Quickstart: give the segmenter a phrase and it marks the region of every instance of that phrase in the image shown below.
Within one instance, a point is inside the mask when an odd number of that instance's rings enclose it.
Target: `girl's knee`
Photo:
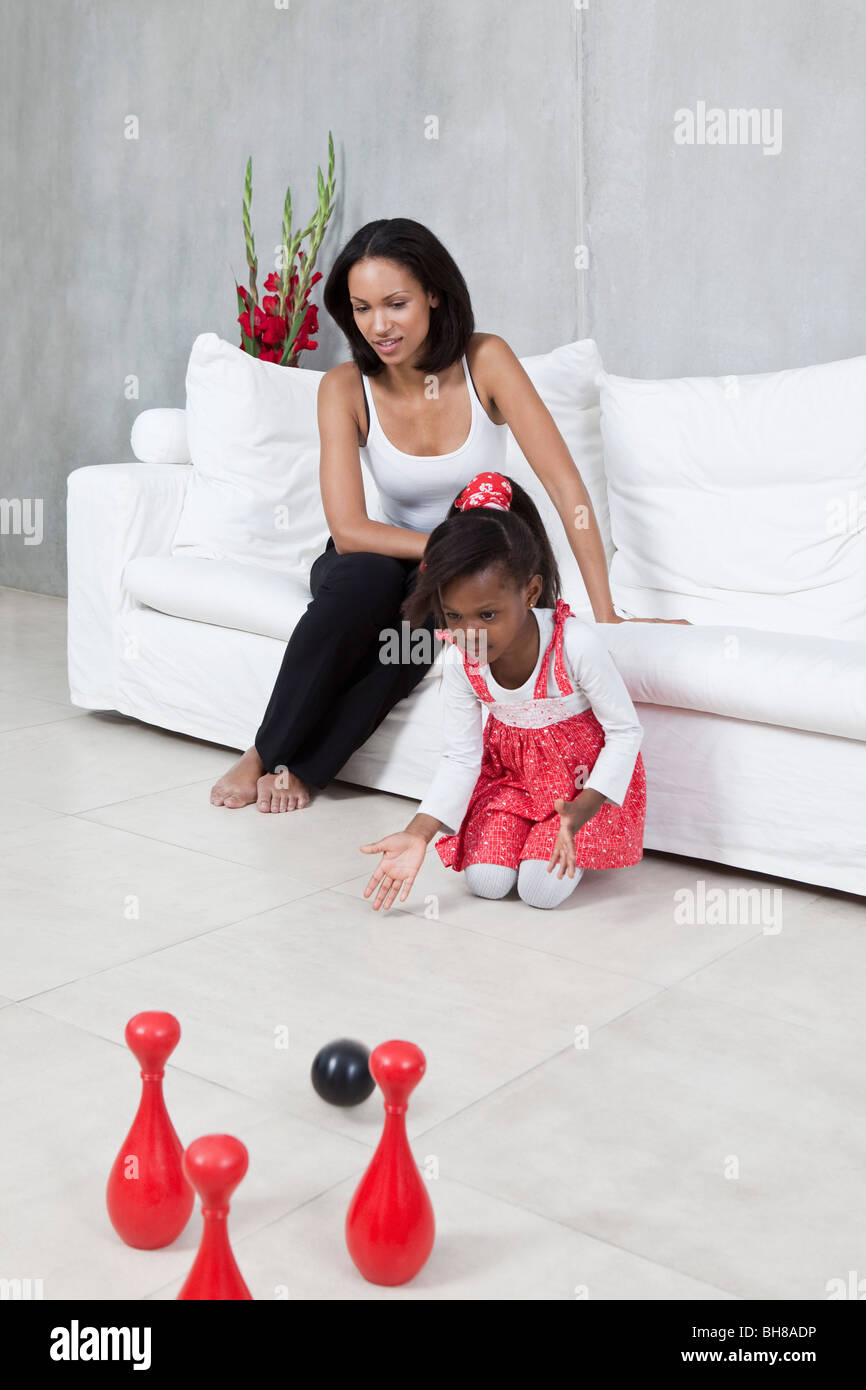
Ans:
[[[476,864],[467,866],[464,872],[467,886],[474,895],[491,899],[497,899],[505,897],[517,881],[517,870],[503,865]]]
[[[566,900],[575,889],[583,874],[583,868],[576,867],[573,879],[565,873],[561,879],[553,872],[547,872],[547,861],[537,860],[523,860],[520,865],[517,882],[518,894],[522,901],[533,907],[546,910],[556,907]]]

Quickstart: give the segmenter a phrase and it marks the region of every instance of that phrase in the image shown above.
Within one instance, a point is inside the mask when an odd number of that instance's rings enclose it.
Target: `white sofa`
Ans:
[[[719,605],[704,573],[690,591],[688,575],[667,576],[661,586],[640,520],[646,507],[624,461],[629,392],[639,385],[678,388],[682,383],[629,383],[601,372],[594,344],[580,343],[523,363],[553,413],[590,488],[611,565],[613,595],[621,615],[692,617],[694,627],[630,623],[599,626],[632,696],[645,732],[642,751],[649,783],[645,847],[866,895],[864,788],[866,784],[866,641],[859,638],[857,602],[845,609],[849,635],[840,635],[828,610],[825,636],[810,617],[798,632],[798,597],[778,593],[778,613],[761,594],[762,613],[773,627],[755,626],[740,584],[729,608]],[[305,463],[304,537],[292,563],[257,562],[253,540],[249,559],[215,545],[212,554],[183,517],[199,461],[131,461],[78,468],[68,480],[69,680],[72,703],[92,710],[110,709],[237,750],[251,745],[292,629],[310,599],[305,576],[328,531]],[[342,780],[421,799],[441,748],[438,662],[409,698],[399,704],[341,771]],[[188,412],[144,412],[175,429],[176,439],[136,448],[145,457],[188,459],[184,424],[194,453],[193,415],[203,404],[188,374]],[[550,531],[563,566],[566,596],[585,621],[594,621],[562,530],[554,519]],[[606,397],[611,430],[603,442],[617,459],[617,488],[605,480],[599,426]],[[511,439],[507,469],[540,493],[527,464]],[[292,369],[226,359],[233,370],[281,373]],[[743,535],[724,536],[734,561],[749,548]],[[227,356],[215,335],[202,335],[194,344]],[[583,373],[571,416],[571,384],[578,359]],[[732,510],[711,499],[712,510],[729,526]],[[267,385],[282,391],[288,378],[270,376]],[[321,374],[304,371],[304,391]],[[681,416],[671,438],[684,437]],[[640,587],[642,563],[651,581]],[[706,479],[693,491],[706,498]],[[231,543],[244,545],[242,526]],[[679,478],[690,497],[689,476]]]

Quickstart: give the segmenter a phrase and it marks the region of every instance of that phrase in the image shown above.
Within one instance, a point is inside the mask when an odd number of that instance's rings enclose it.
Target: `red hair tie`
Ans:
[[[474,477],[455,500],[454,504],[461,512],[476,507],[489,507],[505,511],[510,511],[513,489],[508,479],[497,472],[483,472]]]

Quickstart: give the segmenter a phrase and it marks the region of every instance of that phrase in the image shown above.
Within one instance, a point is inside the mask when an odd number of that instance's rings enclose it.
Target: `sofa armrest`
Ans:
[[[136,604],[123,585],[124,566],[135,556],[169,555],[192,470],[189,464],[149,464],[136,462],[87,466],[74,470],[68,477],[67,514],[68,612],[68,674],[72,704],[95,709],[116,709],[116,674],[118,662],[124,659],[123,618]]]

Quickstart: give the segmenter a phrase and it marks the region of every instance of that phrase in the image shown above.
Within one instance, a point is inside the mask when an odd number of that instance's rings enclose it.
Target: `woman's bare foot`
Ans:
[[[258,780],[257,803],[259,811],[267,813],[290,811],[304,808],[310,804],[310,788],[306,783],[286,769],[278,773],[261,775]]]
[[[254,745],[216,782],[211,790],[210,799],[212,805],[236,809],[255,802],[257,798],[257,783],[264,770],[264,765]]]

